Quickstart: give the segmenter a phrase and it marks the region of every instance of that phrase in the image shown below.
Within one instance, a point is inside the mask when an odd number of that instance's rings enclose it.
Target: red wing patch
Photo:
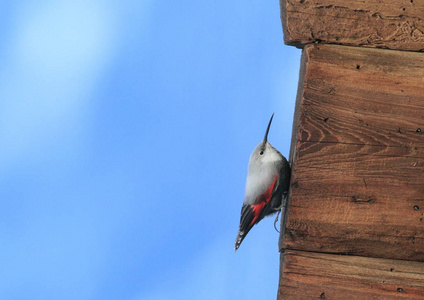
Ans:
[[[250,224],[250,226],[253,226],[259,217],[264,208],[267,203],[268,202],[262,201],[260,203],[255,205],[251,205],[252,210],[253,212],[253,216],[252,220]]]
[[[252,225],[252,226],[256,223],[260,221],[260,219],[258,219],[260,216],[265,206],[269,204],[271,200],[272,193],[274,190],[276,183],[277,183],[278,175],[275,175],[274,180],[268,189],[262,194],[258,197],[257,201],[258,203],[251,206],[254,214],[253,220],[252,220],[250,225]]]

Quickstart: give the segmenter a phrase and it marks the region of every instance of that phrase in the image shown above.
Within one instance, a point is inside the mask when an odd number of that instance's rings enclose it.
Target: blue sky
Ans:
[[[279,257],[277,248],[278,234],[273,228],[273,218],[265,219],[250,232],[236,254],[234,249],[249,155],[263,137],[270,115],[276,113],[269,135],[270,142],[288,157],[299,68],[300,50],[284,45],[277,1],[128,1],[60,0],[30,1],[2,1],[0,8],[0,209],[0,299],[116,299],[145,300],[180,299],[274,299],[277,293]]]

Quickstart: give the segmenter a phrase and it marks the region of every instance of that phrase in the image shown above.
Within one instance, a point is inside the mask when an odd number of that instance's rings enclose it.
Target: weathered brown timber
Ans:
[[[332,45],[312,44],[305,47],[302,60],[302,68],[294,124],[291,157],[293,171],[285,234],[280,238],[280,249],[291,249],[318,252],[339,253],[375,257],[424,261],[424,53],[418,53]]]
[[[424,263],[418,262],[376,258],[316,253],[288,250],[285,256],[280,270],[282,279],[279,286],[278,299],[382,299],[424,299]]]
[[[400,50],[424,51],[424,1],[418,0],[390,0],[386,1],[342,0],[280,0],[281,12],[285,43],[299,47],[312,42],[319,41],[327,43],[395,49]]]

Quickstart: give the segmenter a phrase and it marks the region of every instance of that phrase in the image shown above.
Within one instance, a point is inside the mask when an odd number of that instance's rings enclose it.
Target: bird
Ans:
[[[291,168],[286,158],[268,142],[268,135],[274,114],[272,114],[267,127],[264,138],[257,146],[252,153],[249,160],[245,189],[245,195],[241,210],[240,224],[235,243],[235,251],[237,251],[245,237],[254,225],[255,225],[265,217],[280,211],[286,201],[290,184]]]

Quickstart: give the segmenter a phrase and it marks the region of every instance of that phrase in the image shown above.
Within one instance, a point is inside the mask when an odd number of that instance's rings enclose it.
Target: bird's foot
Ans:
[[[281,232],[277,229],[276,225],[278,221],[280,213],[281,213],[281,209],[279,209],[276,217],[274,223],[274,229],[279,233]]]

